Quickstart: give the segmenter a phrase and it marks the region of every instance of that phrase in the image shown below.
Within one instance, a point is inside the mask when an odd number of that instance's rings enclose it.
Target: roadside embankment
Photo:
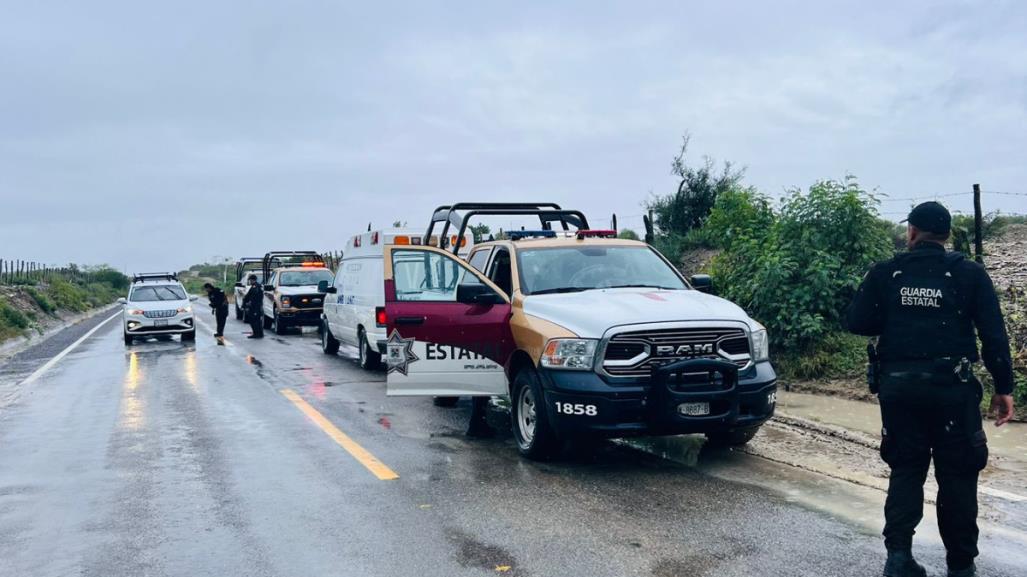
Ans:
[[[0,286],[0,358],[7,356],[59,329],[79,321],[112,304],[119,296],[123,296],[124,288],[105,282],[80,283],[57,279],[52,282],[13,286]]]

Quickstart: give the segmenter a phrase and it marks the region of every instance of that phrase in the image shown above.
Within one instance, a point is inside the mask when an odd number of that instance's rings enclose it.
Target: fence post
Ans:
[[[975,260],[979,263],[983,263],[983,236],[982,232],[983,224],[983,219],[981,203],[981,193],[980,184],[973,184],[974,207],[974,242]]]

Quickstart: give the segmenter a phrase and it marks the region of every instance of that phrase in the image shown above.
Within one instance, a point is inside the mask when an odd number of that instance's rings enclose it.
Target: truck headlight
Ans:
[[[769,339],[767,330],[764,327],[751,332],[751,337],[753,362],[759,362],[769,360]]]
[[[588,370],[592,369],[598,341],[593,339],[553,339],[547,343],[540,361],[541,366],[548,368],[575,370]]]
[[[283,296],[280,300],[281,300],[281,304],[285,307],[290,307],[291,305],[291,298],[287,296]]]

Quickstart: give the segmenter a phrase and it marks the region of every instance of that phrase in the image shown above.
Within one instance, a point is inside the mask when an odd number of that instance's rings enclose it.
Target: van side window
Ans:
[[[475,251],[471,256],[468,262],[474,268],[480,272],[484,273],[485,266],[491,251],[488,248]]]
[[[488,277],[507,295],[511,295],[512,291],[512,275],[510,257],[509,251],[504,248],[496,248],[495,255],[489,268]]]

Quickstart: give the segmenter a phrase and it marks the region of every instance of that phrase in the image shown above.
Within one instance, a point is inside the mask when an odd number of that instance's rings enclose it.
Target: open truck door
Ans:
[[[391,245],[385,247],[385,311],[388,339],[386,344],[387,394],[391,396],[487,396],[509,394],[504,366],[515,346],[509,323],[512,309],[508,296],[457,256],[439,248],[420,245]]]

